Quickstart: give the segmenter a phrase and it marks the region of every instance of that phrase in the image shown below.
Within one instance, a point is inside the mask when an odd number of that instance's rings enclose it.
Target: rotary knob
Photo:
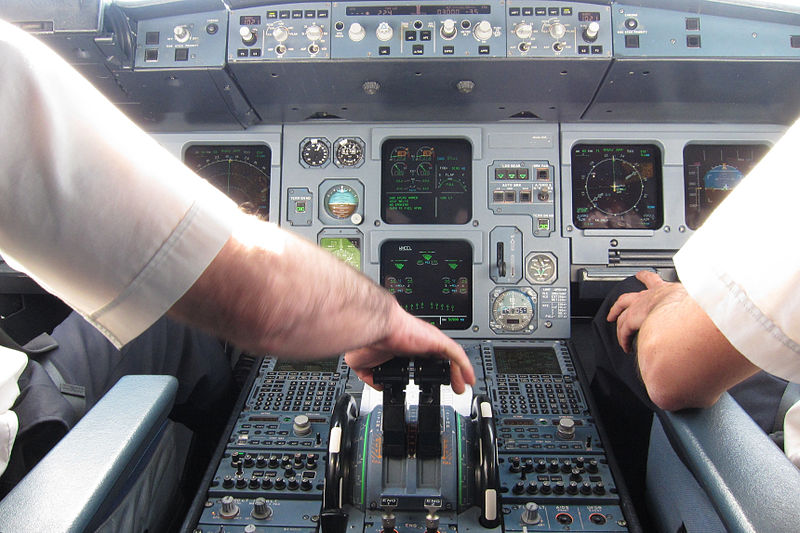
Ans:
[[[485,41],[491,38],[493,34],[493,29],[491,25],[488,21],[484,20],[476,25],[473,32],[476,39],[480,41]]]
[[[311,433],[312,427],[308,416],[304,415],[297,415],[294,419],[293,426],[293,430],[296,436],[305,436]]]
[[[188,41],[191,37],[191,33],[186,25],[179,25],[174,27],[173,31],[176,42],[184,43]]]
[[[239,512],[239,507],[235,502],[232,496],[228,495],[223,497],[221,501],[221,509],[220,513],[223,518],[231,518],[236,516]]]
[[[583,38],[586,42],[593,42],[597,39],[600,27],[599,22],[593,21],[584,29],[582,34]]]
[[[539,514],[539,507],[537,503],[533,502],[527,502],[524,507],[524,509],[521,518],[524,523],[532,525],[537,524],[542,520]]]
[[[273,38],[279,42],[283,42],[287,40],[289,36],[289,30],[284,26],[278,26],[272,31]]]
[[[558,424],[557,431],[557,437],[562,440],[570,440],[574,439],[575,435],[575,421],[569,417],[565,417],[560,419]]]
[[[273,512],[272,508],[268,506],[265,498],[259,496],[254,502],[254,507],[252,513],[252,517],[256,519],[268,519],[272,516]]]
[[[239,31],[243,44],[248,45],[246,46],[251,46],[256,43],[257,39],[257,34],[250,27],[246,26],[242,26]]]
[[[393,29],[389,23],[385,22],[381,22],[378,26],[376,30],[376,37],[381,41],[389,41],[393,36]]]
[[[525,40],[530,39],[533,32],[533,28],[531,24],[527,23],[520,23],[515,26],[514,31],[515,35],[519,38]]]
[[[349,37],[352,41],[357,42],[363,40],[366,34],[366,29],[359,23],[355,22],[350,25],[348,32]]]
[[[305,34],[308,39],[312,41],[317,41],[322,39],[324,32],[322,27],[316,24],[312,24],[305,30]]]
[[[457,29],[456,22],[451,19],[447,19],[443,21],[440,31],[442,38],[446,40],[450,40],[454,38],[457,34]]]
[[[566,32],[566,27],[561,22],[556,22],[550,26],[549,34],[555,39],[561,39],[565,36]]]

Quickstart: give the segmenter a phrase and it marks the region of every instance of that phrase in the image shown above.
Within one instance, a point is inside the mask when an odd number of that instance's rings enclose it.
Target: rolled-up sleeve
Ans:
[[[235,203],[195,174],[133,123],[52,51],[20,30],[0,21],[0,116],[3,132],[0,136],[0,253],[11,265],[23,271],[84,316],[118,346],[134,338],[168,310],[189,289],[230,237],[233,223],[239,214]]]

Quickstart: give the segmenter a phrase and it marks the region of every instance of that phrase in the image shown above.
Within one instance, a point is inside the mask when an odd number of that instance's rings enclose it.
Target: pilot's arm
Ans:
[[[797,200],[800,196],[800,181],[796,169],[796,154],[800,141],[800,123],[796,123],[692,236],[673,259],[682,284],[664,282],[653,272],[641,272],[636,276],[648,287],[644,292],[622,295],[609,312],[608,321],[617,321],[618,341],[630,354],[636,337],[636,352],[642,377],[652,401],[668,410],[711,405],[728,388],[761,369],[790,381],[800,382],[800,249],[797,245]]]
[[[460,345],[439,331],[404,312],[386,291],[330,254],[272,225],[242,214],[231,200],[193,173],[134,124],[46,46],[15,27],[0,21],[0,125],[0,254],[78,311],[118,346],[130,341],[166,312],[254,351],[289,356],[319,357],[368,346],[350,358],[360,371],[388,359],[391,351],[403,354],[434,353],[452,360],[454,389],[474,380],[472,368]]]

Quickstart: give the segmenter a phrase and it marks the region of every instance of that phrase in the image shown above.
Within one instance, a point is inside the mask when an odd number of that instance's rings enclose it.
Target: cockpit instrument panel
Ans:
[[[238,204],[243,211],[256,215],[266,221],[269,217],[269,204],[271,151],[268,145],[260,144],[239,144],[235,145],[207,144],[196,144],[187,147],[184,154],[184,161],[187,166],[225,193]]]
[[[382,244],[380,252],[380,277],[382,285],[390,291],[406,311],[444,330],[465,330],[472,325],[473,250],[469,242],[461,240],[387,240]]]
[[[651,144],[576,144],[571,151],[573,204],[573,223],[580,229],[659,229],[663,223],[663,187],[661,150],[656,146]]]
[[[758,162],[765,155],[769,148],[767,144],[687,144],[683,150],[685,205],[685,217],[687,226],[692,229],[698,229],[708,216],[741,180]]]
[[[472,219],[472,146],[466,139],[405,139],[387,139],[382,146],[381,169],[381,211],[384,222],[391,224],[465,224]]]

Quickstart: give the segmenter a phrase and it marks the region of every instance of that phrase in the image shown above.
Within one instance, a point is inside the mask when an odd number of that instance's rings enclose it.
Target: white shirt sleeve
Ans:
[[[674,257],[680,279],[693,299],[701,306],[732,345],[757,366],[784,379],[800,382],[800,248],[797,237],[800,220],[798,216],[798,199],[800,195],[800,172],[796,163],[800,140],[800,122],[797,122],[715,211]]]
[[[193,173],[122,114],[93,87],[47,47],[15,27],[0,21],[0,242],[0,253],[11,265],[22,270],[85,317],[119,347],[134,338],[168,310],[188,290],[229,238],[238,209],[230,199]]]

